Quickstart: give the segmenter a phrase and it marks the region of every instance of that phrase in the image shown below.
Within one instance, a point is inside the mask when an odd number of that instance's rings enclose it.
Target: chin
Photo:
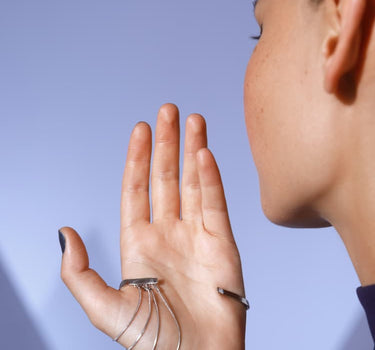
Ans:
[[[263,195],[261,195],[262,210],[268,220],[279,226],[294,228],[325,228],[333,225],[320,216],[318,212],[306,206],[298,205],[293,205],[292,200],[284,201],[286,200],[281,201],[274,198],[268,199]]]

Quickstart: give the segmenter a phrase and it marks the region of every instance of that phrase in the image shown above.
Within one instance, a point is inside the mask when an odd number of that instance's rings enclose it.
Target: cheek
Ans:
[[[254,160],[259,172],[263,166],[261,164],[267,163],[266,157],[269,152],[266,150],[270,148],[268,133],[269,134],[273,125],[268,118],[268,104],[271,102],[270,89],[266,87],[271,85],[267,75],[269,60],[269,54],[262,52],[256,47],[248,64],[244,85],[244,105],[245,119],[248,137]]]
[[[297,219],[299,208],[305,207],[321,186],[326,175],[320,168],[321,161],[325,156],[327,148],[327,139],[323,132],[331,129],[328,120],[324,119],[315,109],[317,101],[312,101],[310,96],[314,96],[314,91],[310,91],[312,84],[311,76],[305,73],[305,68],[302,64],[303,60],[290,52],[278,55],[274,48],[268,51],[260,43],[249,62],[246,74],[244,88],[244,102],[246,126],[254,161],[258,172],[263,210],[268,218],[275,223],[287,225]]]

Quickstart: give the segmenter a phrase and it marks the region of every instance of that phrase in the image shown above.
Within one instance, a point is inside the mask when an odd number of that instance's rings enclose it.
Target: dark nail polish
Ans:
[[[64,235],[60,232],[60,230],[58,231],[59,235],[59,240],[62,252],[63,254],[65,250],[65,246],[66,242]]]

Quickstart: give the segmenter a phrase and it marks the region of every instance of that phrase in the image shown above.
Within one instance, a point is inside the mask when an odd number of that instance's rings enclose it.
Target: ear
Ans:
[[[366,4],[366,0],[333,0],[330,5],[335,8],[329,14],[335,23],[330,30],[324,43],[325,64],[324,66],[325,88],[328,93],[335,93],[338,88],[341,79],[356,66],[359,56],[362,30],[361,23],[365,13]]]

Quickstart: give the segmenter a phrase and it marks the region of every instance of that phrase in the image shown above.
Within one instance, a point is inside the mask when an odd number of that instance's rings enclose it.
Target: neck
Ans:
[[[340,176],[331,192],[324,201],[322,213],[324,218],[333,225],[341,237],[349,254],[362,286],[375,284],[375,115],[365,116],[356,113],[354,119],[362,121],[362,125],[353,128],[348,128],[348,133],[343,140],[349,140],[343,156],[343,165]]]
[[[342,203],[340,209],[336,211],[334,219],[332,223],[335,228],[341,237],[345,245],[362,286],[375,284],[375,230],[374,215],[375,211],[373,206],[366,208],[367,202],[359,197],[354,200],[347,199],[347,203]]]

